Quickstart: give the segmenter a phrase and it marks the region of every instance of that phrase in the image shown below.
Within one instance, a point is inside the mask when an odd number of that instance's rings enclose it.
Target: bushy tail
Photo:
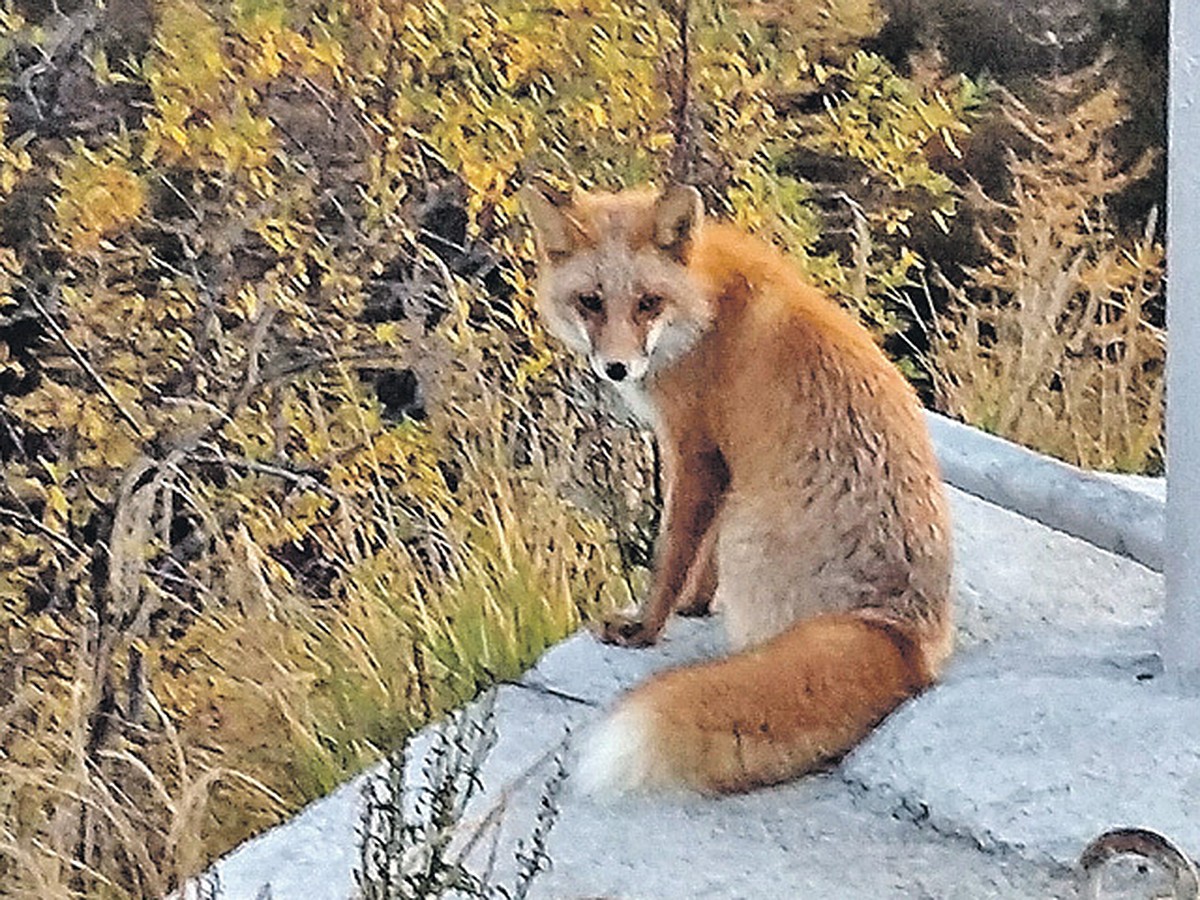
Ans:
[[[585,790],[596,791],[681,786],[711,793],[739,791],[790,779],[843,755],[904,699],[931,684],[934,675],[917,638],[901,626],[861,613],[823,615],[800,623],[762,645],[722,660],[668,671],[630,692],[590,737],[582,752],[577,778]]]

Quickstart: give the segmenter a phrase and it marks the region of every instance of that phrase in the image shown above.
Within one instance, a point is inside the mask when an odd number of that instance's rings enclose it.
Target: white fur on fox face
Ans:
[[[648,332],[647,343],[647,352],[651,359],[653,368],[657,370],[666,367],[683,355],[695,345],[705,331],[705,323],[679,320],[669,321],[664,317],[655,321]]]
[[[562,315],[556,305],[551,303],[542,303],[540,307],[540,313],[547,330],[569,347],[574,352],[585,355],[591,352],[591,340],[583,323],[578,318],[571,315]]]
[[[647,356],[652,358],[663,332],[663,319],[661,316],[653,321],[647,331],[645,351]]]
[[[592,340],[584,322],[569,300],[561,300],[586,290],[590,290],[593,280],[587,266],[572,265],[563,269],[552,269],[543,276],[544,282],[539,286],[538,297],[540,314],[548,330],[576,353],[587,356],[592,350]]]

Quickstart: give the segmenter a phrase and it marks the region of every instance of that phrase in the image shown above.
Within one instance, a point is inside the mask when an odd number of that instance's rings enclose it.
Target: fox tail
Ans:
[[[584,745],[575,779],[586,792],[685,787],[707,793],[734,792],[788,780],[841,757],[901,702],[931,684],[935,677],[918,635],[904,626],[860,612],[822,615],[799,623],[766,643],[721,660],[675,669],[654,678],[625,695]]]

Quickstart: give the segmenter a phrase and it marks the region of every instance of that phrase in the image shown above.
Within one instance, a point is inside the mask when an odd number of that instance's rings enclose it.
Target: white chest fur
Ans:
[[[638,383],[626,382],[614,385],[614,386],[623,403],[636,418],[645,425],[656,429],[658,425],[658,412],[652,398],[642,385]]]

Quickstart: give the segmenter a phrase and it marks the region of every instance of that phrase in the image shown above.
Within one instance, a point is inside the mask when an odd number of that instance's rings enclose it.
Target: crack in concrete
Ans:
[[[527,690],[537,694],[551,697],[575,704],[594,709],[601,709],[603,704],[585,697],[578,696],[554,687],[544,682],[524,680],[516,682],[505,682],[510,686]]]
[[[927,832],[943,840],[967,847],[999,863],[1014,862],[1041,868],[1053,877],[1060,878],[1071,875],[1075,872],[1071,866],[1065,865],[1048,854],[1027,855],[1021,846],[1004,841],[988,830],[978,834],[965,824],[955,822],[936,815],[927,803],[909,797],[889,786],[874,787],[839,770],[837,778],[849,788],[851,802],[862,811],[874,815],[887,815],[896,820],[909,823],[920,831]]]

